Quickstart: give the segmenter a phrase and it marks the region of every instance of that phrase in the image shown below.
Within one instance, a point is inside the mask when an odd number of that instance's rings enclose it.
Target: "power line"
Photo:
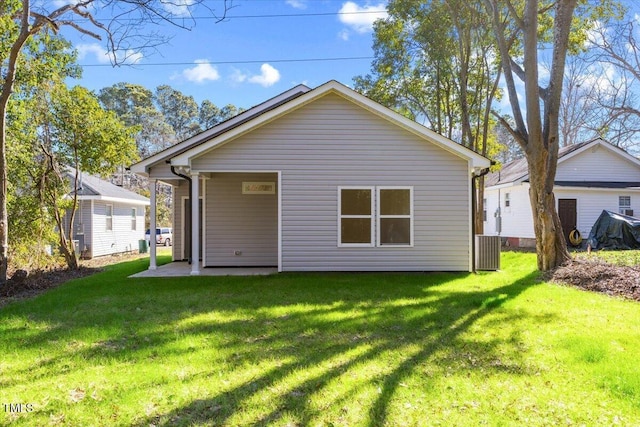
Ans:
[[[317,58],[284,59],[258,60],[243,60],[223,61],[189,62],[169,62],[147,63],[141,63],[123,64],[132,67],[157,66],[198,65],[202,64],[215,65],[244,64],[267,63],[289,63],[312,62],[346,61],[365,60],[371,60],[375,58],[371,56],[357,56],[352,57]],[[112,67],[112,64],[80,64],[81,67]]]
[[[307,13],[295,13],[244,15],[229,15],[224,18],[223,21],[230,21],[236,19],[276,18],[303,17],[341,16],[344,15],[356,15],[377,14],[388,13],[384,8],[380,10],[365,10],[345,12],[329,12]],[[180,16],[168,17],[166,18],[175,21],[220,20],[220,18],[213,15],[208,16]],[[117,22],[130,21],[139,21],[139,18],[130,18],[120,17],[112,20]],[[101,22],[113,21],[107,18],[97,18],[94,20]],[[88,22],[88,20],[82,19],[71,19],[75,22]]]

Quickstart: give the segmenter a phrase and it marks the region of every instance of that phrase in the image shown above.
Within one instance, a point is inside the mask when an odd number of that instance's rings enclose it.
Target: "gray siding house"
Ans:
[[[331,81],[314,89],[300,85],[198,135],[133,165],[131,171],[149,177],[151,189],[151,229],[155,226],[154,196],[156,181],[172,184],[174,199],[174,260],[193,259],[191,274],[198,274],[203,267],[236,266],[275,266],[281,271],[468,271],[472,269],[471,182],[472,174],[489,166],[489,160],[380,105],[337,82]],[[152,244],[150,269],[155,269],[155,248]]]
[[[80,187],[78,193],[78,208],[75,215],[73,227],[72,239],[77,240],[80,251],[80,257],[89,258],[126,252],[137,251],[139,247],[139,240],[145,239],[145,209],[150,203],[148,198],[86,173],[80,173]]]

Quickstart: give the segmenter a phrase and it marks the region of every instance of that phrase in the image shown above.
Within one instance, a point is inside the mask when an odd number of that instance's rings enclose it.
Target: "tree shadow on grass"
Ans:
[[[95,366],[107,360],[121,360],[127,363],[157,361],[160,368],[164,359],[187,359],[191,353],[214,348],[222,355],[209,368],[185,375],[184,382],[203,380],[213,383],[220,382],[220,363],[224,364],[224,372],[238,374],[228,385],[217,384],[199,398],[173,410],[140,418],[138,425],[164,426],[201,424],[212,425],[241,424],[266,425],[293,419],[298,424],[324,423],[349,424],[356,415],[368,425],[382,425],[388,422],[398,390],[424,366],[437,366],[426,382],[436,382],[441,372],[438,363],[447,364],[446,354],[451,348],[464,349],[465,357],[452,356],[457,367],[470,370],[505,371],[515,375],[528,374],[527,365],[520,360],[518,349],[507,355],[497,349],[503,342],[499,337],[479,342],[464,335],[491,314],[493,319],[500,308],[536,282],[537,273],[531,273],[502,287],[480,286],[470,289],[446,288],[447,282],[475,277],[462,274],[318,274],[280,275],[262,278],[194,278],[176,283],[169,280],[123,281],[117,276],[68,300],[60,293],[65,309],[31,312],[29,319],[51,325],[45,330],[22,335],[20,326],[13,332],[27,348],[47,347],[53,341],[66,342],[65,350],[25,367],[19,379],[30,370],[33,381],[64,365],[67,358],[76,357]],[[87,345],[72,345],[82,331],[93,328],[117,331]],[[182,336],[212,338],[190,347],[176,345]],[[360,414],[342,413],[344,408],[353,408],[354,399],[359,400]],[[509,322],[515,314],[503,312],[498,321]],[[2,386],[11,386],[17,381],[6,378]],[[180,303],[172,311],[171,304],[179,299]],[[346,380],[359,376],[364,377],[352,382]]]
[[[415,370],[451,346],[458,346],[462,336],[476,323],[498,309],[507,301],[513,299],[535,282],[537,274],[533,273],[515,282],[498,288],[473,292],[441,292],[432,287],[423,289],[420,296],[398,287],[395,293],[380,294],[377,299],[364,298],[346,301],[342,304],[287,317],[288,328],[298,324],[298,330],[266,335],[258,347],[251,349],[246,348],[246,338],[239,337],[228,345],[242,352],[238,367],[248,362],[260,363],[261,357],[282,358],[284,362],[245,381],[211,396],[193,401],[168,413],[146,419],[139,426],[151,424],[164,426],[197,424],[220,425],[243,423],[254,425],[268,425],[293,417],[298,425],[308,425],[323,417],[322,408],[309,403],[322,393],[331,394],[332,385],[344,376],[357,375],[362,366],[376,363],[379,358],[385,359],[398,352],[406,353],[388,366],[374,368],[367,380],[351,386],[330,399],[325,405],[335,411],[338,406],[351,404],[361,390],[374,385],[378,388],[378,395],[361,409],[361,417],[370,425],[384,425],[387,421],[394,396],[405,380],[415,374]],[[503,341],[496,339],[474,344],[475,349],[466,349],[476,355],[475,365],[467,368],[491,371],[507,371],[511,374],[528,374],[526,365],[519,361],[517,351],[507,356],[510,360],[504,362],[504,355],[495,350]],[[267,407],[272,408],[247,420],[235,419],[236,415],[252,406],[251,401],[266,398],[273,399]],[[299,345],[280,346],[284,340],[296,335],[303,337],[305,328],[323,336]],[[202,325],[192,328],[189,333],[207,333],[209,327]],[[355,311],[360,315],[338,315]],[[338,417],[335,423],[349,422]],[[324,323],[320,318],[335,319]],[[369,295],[366,290],[360,289],[361,294]],[[265,393],[269,388],[277,391]],[[504,317],[503,321],[515,320]]]

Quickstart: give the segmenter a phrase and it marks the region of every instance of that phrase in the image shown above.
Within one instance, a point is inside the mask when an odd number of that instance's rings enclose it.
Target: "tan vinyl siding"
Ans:
[[[193,160],[192,169],[202,171],[281,171],[282,227],[282,267],[284,271],[307,270],[469,270],[469,174],[467,161],[334,94],[329,94]],[[346,248],[337,246],[337,192],[339,186],[410,186],[414,188],[414,248]]]

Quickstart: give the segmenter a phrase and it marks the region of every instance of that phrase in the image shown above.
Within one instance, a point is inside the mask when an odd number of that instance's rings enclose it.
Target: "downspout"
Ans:
[[[192,198],[192,180],[189,176],[176,172],[175,166],[171,165],[170,169],[173,174],[188,181],[189,185],[189,197]],[[189,244],[188,253],[188,264],[191,264],[192,260],[192,248]],[[190,237],[192,233],[192,226],[193,226],[191,221],[189,221],[189,228],[190,229],[186,230]],[[166,162],[170,165],[170,160]],[[184,222],[184,217],[183,220]]]
[[[472,259],[472,273],[476,274],[476,243],[475,245],[476,233],[477,196],[476,187],[476,180],[479,178],[488,174],[491,168],[486,168],[481,170],[478,174],[472,173],[471,183],[472,195],[472,203],[471,226],[472,240],[471,245],[472,251],[471,255]],[[492,159],[491,164],[492,165],[496,164]]]

